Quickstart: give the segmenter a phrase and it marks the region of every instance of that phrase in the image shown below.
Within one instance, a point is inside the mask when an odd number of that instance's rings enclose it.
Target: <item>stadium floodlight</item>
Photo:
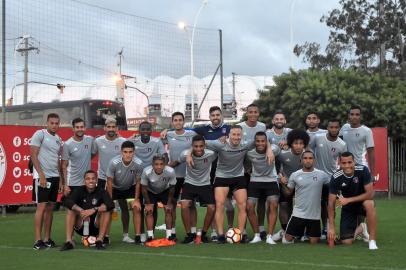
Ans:
[[[178,28],[182,30],[186,30],[186,23],[182,21],[181,21],[179,22],[178,23]]]

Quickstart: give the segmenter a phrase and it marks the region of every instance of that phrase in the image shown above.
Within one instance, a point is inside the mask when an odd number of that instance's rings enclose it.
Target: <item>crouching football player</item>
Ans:
[[[142,193],[144,198],[147,230],[148,241],[154,239],[153,229],[154,225],[154,205],[160,202],[164,205],[166,230],[166,237],[170,240],[175,240],[172,235],[171,224],[172,226],[172,206],[174,202],[174,194],[176,182],[176,175],[174,169],[166,165],[165,157],[161,155],[153,156],[152,165],[145,168],[142,174],[141,179]]]
[[[76,189],[65,198],[64,204],[68,209],[66,219],[66,241],[61,248],[61,251],[69,250],[74,248],[72,238],[74,229],[79,235],[87,235],[97,237],[95,244],[97,249],[105,249],[103,241],[110,219],[111,215],[110,211],[114,208],[114,204],[109,195],[104,189],[98,188],[96,186],[98,178],[95,172],[89,169],[84,176],[84,181],[85,185]],[[85,224],[89,224],[86,227]]]
[[[328,237],[329,241],[334,241],[336,236],[335,229],[335,205],[337,200],[342,207],[340,225],[340,239],[343,244],[352,244],[357,227],[360,223],[359,216],[366,216],[368,225],[370,231],[369,236],[369,249],[374,250],[378,249],[376,242],[376,212],[373,199],[374,193],[371,174],[366,166],[360,165],[355,163],[354,155],[350,152],[343,152],[340,156],[339,161],[340,169],[333,174],[330,184],[330,189],[328,211],[329,226],[328,229]]]

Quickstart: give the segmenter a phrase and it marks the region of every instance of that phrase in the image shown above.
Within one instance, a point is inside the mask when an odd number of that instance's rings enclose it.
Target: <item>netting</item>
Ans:
[[[53,100],[72,100],[88,98],[114,99],[116,95],[116,84],[113,77],[120,73],[120,52],[122,53],[121,62],[121,73],[135,78],[126,78],[126,83],[143,91],[150,97],[150,103],[158,103],[162,105],[162,115],[166,116],[177,110],[184,111],[186,102],[190,99],[190,87],[195,91],[195,103],[199,103],[210,80],[219,64],[219,31],[214,29],[196,28],[193,47],[194,51],[194,74],[196,79],[190,80],[190,48],[191,28],[186,26],[186,31],[178,28],[177,24],[169,23],[111,10],[74,0],[23,0],[15,1],[7,0],[6,5],[6,27],[7,99],[11,98],[14,105],[23,103],[24,62],[25,58],[20,48],[25,48],[24,37],[28,36],[29,44],[32,48],[28,54],[28,102],[49,102]],[[147,100],[138,90],[127,88],[125,92],[125,101],[128,118],[144,116]],[[213,82],[214,89],[207,98],[207,105],[220,103],[219,76]],[[65,88],[62,94],[57,88],[56,84],[63,84]]]

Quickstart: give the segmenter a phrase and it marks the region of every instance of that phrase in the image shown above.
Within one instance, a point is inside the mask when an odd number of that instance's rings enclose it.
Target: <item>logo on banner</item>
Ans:
[[[21,161],[21,154],[19,152],[15,152],[13,155],[13,161],[16,162],[16,163]]]
[[[22,142],[20,137],[18,136],[17,136],[13,138],[13,144],[15,147],[19,147],[21,145],[21,141]]]
[[[6,172],[7,166],[6,154],[4,148],[2,144],[0,142],[0,189],[5,179]]]
[[[15,167],[13,170],[13,174],[15,178],[20,178],[22,173],[21,169],[19,167]]]
[[[20,183],[16,182],[15,184],[14,182],[13,188],[13,192],[18,194],[19,193],[21,192],[22,188]]]

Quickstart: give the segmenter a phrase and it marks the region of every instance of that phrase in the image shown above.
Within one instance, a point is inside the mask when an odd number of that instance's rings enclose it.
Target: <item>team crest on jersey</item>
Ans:
[[[205,157],[203,160],[204,163],[207,163],[208,161],[207,157],[206,159]]]
[[[331,152],[336,152],[336,148],[332,147],[334,148],[331,148]]]
[[[163,177],[162,180],[163,181],[165,182],[169,180],[168,179],[167,177]]]
[[[94,198],[92,200],[92,205],[96,205],[97,204],[97,200],[98,199]]]
[[[313,176],[313,181],[317,181],[317,176]]]
[[[152,148],[149,147],[145,149],[145,152],[149,152],[147,153],[152,152]]]
[[[130,170],[130,173],[133,174],[134,174],[135,170]]]
[[[115,147],[115,150],[118,150],[119,148],[119,146],[117,144]]]
[[[226,134],[226,130],[227,132],[226,128],[222,128],[222,133],[225,134]]]
[[[354,177],[353,180],[353,182],[357,184],[359,181],[358,177]]]
[[[88,145],[85,145],[84,148],[87,149],[88,149]]]
[[[356,133],[355,136],[358,137],[361,135],[358,133]]]

